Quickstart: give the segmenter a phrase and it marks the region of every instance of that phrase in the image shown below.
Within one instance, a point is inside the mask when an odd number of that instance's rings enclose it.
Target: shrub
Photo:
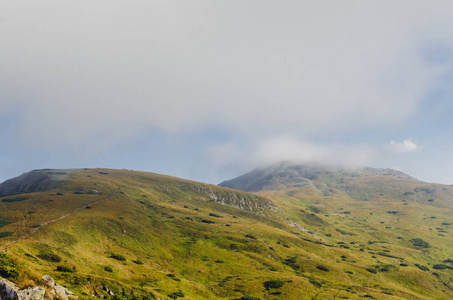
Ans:
[[[133,260],[132,262],[139,265],[145,264],[140,260]]]
[[[294,257],[288,257],[283,263],[287,265],[291,265],[296,263],[296,259],[298,258]]]
[[[107,266],[103,269],[108,272],[113,272],[113,269],[109,266]]]
[[[37,256],[42,259],[52,262],[60,262],[62,260],[61,257],[49,251],[45,251],[47,252],[42,252],[39,254]]]
[[[250,234],[248,234],[244,236],[251,239],[256,239],[254,240],[258,239],[254,236]]]
[[[368,267],[370,268],[366,268],[367,271],[371,273],[376,274],[377,272],[378,271],[374,268]]]
[[[13,232],[0,232],[0,238],[4,237],[8,237],[13,235],[15,233]]]
[[[201,222],[209,224],[214,224],[215,222],[210,220],[206,220],[205,219],[201,220]]]
[[[218,218],[221,218],[221,216],[214,213],[209,213],[209,217],[210,216]]]
[[[436,264],[432,266],[434,269],[439,269],[439,270],[448,268],[448,266],[444,264]]]
[[[119,254],[112,254],[110,257],[117,260],[122,261],[126,261],[126,259],[123,255]]]
[[[417,264],[414,265],[417,266],[420,270],[425,271],[429,271],[429,268],[425,266]]]
[[[261,299],[256,297],[250,296],[244,296],[239,299],[241,300],[261,300]]]
[[[430,248],[430,244],[422,239],[420,238],[413,238],[415,239],[411,239],[410,242],[414,245],[412,246],[423,248]]]
[[[320,288],[324,285],[320,282],[319,282],[313,278],[310,278],[309,281],[310,283],[319,288]]]
[[[178,291],[168,295],[168,297],[170,297],[172,299],[177,299],[179,297],[185,297],[185,294],[180,290]]]
[[[400,212],[398,211],[387,211],[388,214],[397,214]]]
[[[65,195],[63,193],[59,192],[55,195],[60,195],[58,196]]]
[[[180,290],[174,293],[174,294],[178,296],[179,297],[185,297],[184,293]]]
[[[322,265],[318,265],[316,268],[323,271],[330,271],[327,267]]]
[[[285,283],[284,281],[277,279],[275,280],[270,280],[263,283],[263,284],[266,289],[277,288],[281,288]]]
[[[74,268],[72,268],[65,266],[57,266],[57,271],[64,272],[68,272],[72,273],[76,271]]]
[[[344,235],[355,236],[357,236],[357,234],[352,233],[345,231],[341,229],[336,229],[336,231]]]

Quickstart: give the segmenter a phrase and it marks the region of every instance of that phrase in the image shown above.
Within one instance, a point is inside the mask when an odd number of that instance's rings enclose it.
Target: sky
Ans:
[[[31,1],[0,1],[0,182],[34,169],[49,168],[110,168],[139,170],[165,174],[215,184],[242,174],[258,166],[285,160],[398,169],[424,181],[453,185],[453,2],[436,0],[362,1],[265,1],[232,0],[218,1],[56,0]]]

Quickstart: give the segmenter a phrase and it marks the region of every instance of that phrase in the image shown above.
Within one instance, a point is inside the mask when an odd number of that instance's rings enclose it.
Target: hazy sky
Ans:
[[[423,180],[453,185],[453,1],[362,1],[233,1],[92,1],[27,1],[0,1],[0,182],[32,169],[50,168],[104,167],[143,170],[214,183],[236,176],[260,164],[284,160],[310,161],[395,168]]]

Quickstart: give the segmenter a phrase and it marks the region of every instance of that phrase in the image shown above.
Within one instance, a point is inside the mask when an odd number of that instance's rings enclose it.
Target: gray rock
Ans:
[[[19,298],[17,294],[18,287],[14,284],[6,279],[0,278],[0,299],[3,300],[18,300]]]
[[[43,300],[46,292],[44,288],[40,287],[32,287],[34,288],[30,288],[19,291],[18,294],[19,300]]]
[[[51,288],[50,293],[52,297],[58,297],[58,299],[66,300],[71,299],[78,299],[78,297],[74,295],[71,291],[64,287],[56,283],[53,278],[48,275],[43,275],[42,280]]]
[[[43,300],[45,295],[45,289],[41,287],[35,287],[22,290],[19,290],[18,286],[7,280],[0,277],[0,300]]]

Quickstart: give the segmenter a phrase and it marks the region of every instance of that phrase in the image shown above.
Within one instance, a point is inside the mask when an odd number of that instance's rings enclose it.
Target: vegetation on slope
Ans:
[[[89,299],[96,296],[136,299],[158,297],[162,299],[306,299],[361,298],[392,299],[451,299],[452,266],[451,235],[436,228],[448,231],[451,215],[445,208],[448,192],[437,188],[435,193],[419,192],[427,197],[397,199],[392,196],[424,185],[416,180],[389,177],[377,194],[368,182],[383,180],[378,175],[358,176],[347,187],[354,191],[349,194],[338,178],[331,177],[300,186],[296,183],[280,190],[262,192],[262,196],[155,174],[122,170],[89,169],[75,172],[54,190],[23,195],[27,200],[15,202],[0,202],[0,219],[8,221],[0,230],[4,232],[14,232],[12,236],[0,238],[0,245],[9,250],[7,254],[35,275],[22,278],[39,284],[39,276],[48,274],[83,298]],[[420,239],[431,246],[425,247],[416,239]],[[295,226],[289,219],[304,226]],[[387,211],[399,211],[393,215]]]

